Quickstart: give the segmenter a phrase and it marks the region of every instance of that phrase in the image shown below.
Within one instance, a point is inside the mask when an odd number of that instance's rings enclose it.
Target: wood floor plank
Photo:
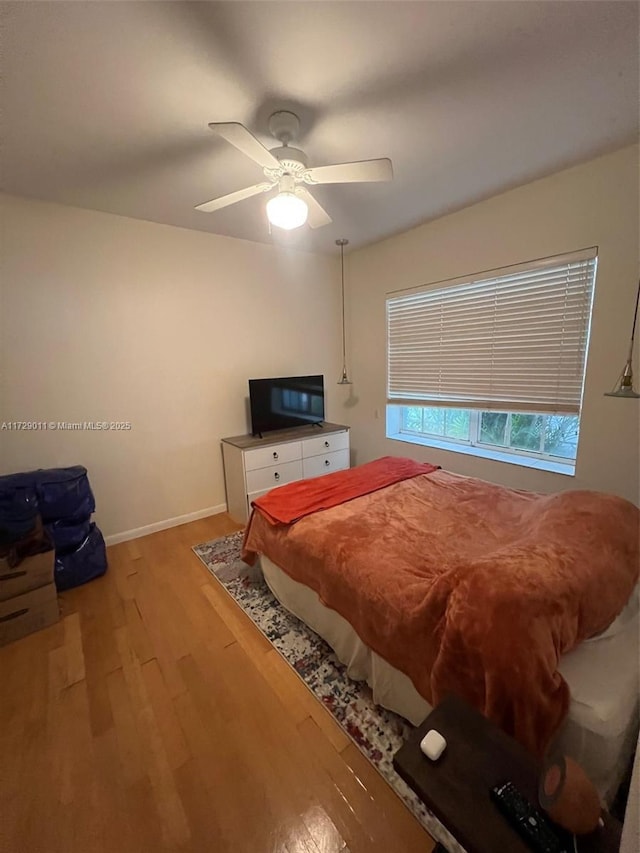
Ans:
[[[289,665],[274,647],[261,659],[260,670],[264,678],[286,707],[288,714],[294,723],[298,724],[310,716],[310,709],[309,704],[299,689],[298,678]]]
[[[48,689],[48,646],[51,651],[48,634],[43,638],[43,648],[39,650],[36,635],[25,638],[24,643],[15,643],[0,650],[0,674],[7,675],[6,683],[3,679],[0,706],[1,723],[0,728],[0,826],[1,850],[17,850],[27,835],[35,817],[42,814],[41,787],[38,765],[47,754],[47,722],[49,710]],[[24,796],[25,790],[30,792],[29,798]],[[10,692],[4,691],[11,684]]]
[[[103,577],[59,596],[63,618],[56,625],[0,649],[0,799],[0,849],[18,853],[147,853],[341,853],[348,848],[353,853],[429,853],[432,841],[384,781],[268,641],[195,556],[190,547],[240,529],[225,513],[108,548],[110,568]]]
[[[135,540],[130,540],[122,544],[126,550],[127,555],[130,560],[134,560],[141,557],[139,546],[139,539],[133,539]]]
[[[99,809],[103,819],[103,849],[112,849],[122,851],[134,850],[134,833],[129,811],[130,803],[128,796],[128,789],[123,783],[122,770],[118,754],[118,746],[116,728],[112,727],[94,736],[92,746],[94,759],[95,777],[98,782]]]
[[[222,619],[236,640],[250,655],[263,656],[272,650],[271,643],[264,637],[247,616],[230,597],[214,580],[208,580],[201,587],[201,593],[206,597],[213,608]]]
[[[149,698],[141,671],[141,666],[131,645],[127,628],[117,629],[117,641],[122,661],[122,672],[137,723],[137,732],[143,754],[147,777],[150,781],[159,815],[163,841],[167,847],[179,846],[187,842],[190,837],[190,832],[186,815],[177,791],[165,748],[165,744]]]
[[[149,698],[159,727],[161,731],[167,757],[170,767],[174,770],[178,769],[192,757],[189,750],[172,701],[168,691],[159,664],[155,658],[143,664],[141,670]]]
[[[388,826],[393,827],[401,820],[403,824],[403,838],[407,850],[412,850],[420,846],[424,853],[428,853],[435,845],[429,838],[425,843],[425,832],[417,820],[411,816],[407,821],[407,808],[397,795],[388,797],[390,789],[387,783],[368,760],[364,756],[354,743],[350,743],[346,750],[341,752],[341,759],[352,772],[357,783],[367,791],[371,801]]]
[[[153,644],[150,638],[146,627],[139,610],[136,600],[134,597],[124,600],[125,623],[127,627],[131,643],[136,653],[138,659],[141,665],[155,658],[155,654]]]
[[[291,836],[300,837],[302,831],[308,833],[311,840],[317,842],[304,820],[300,823],[299,817],[316,812],[320,805],[316,783],[326,780],[319,776],[314,777],[314,769],[308,762],[309,754],[285,706],[265,681],[260,670],[261,662],[250,658],[239,643],[226,649],[224,655],[216,659],[216,673],[207,670],[207,661],[197,658],[202,673],[199,681],[201,689],[211,691],[217,683],[220,697],[215,704],[226,728],[237,727],[239,734],[237,742],[241,747],[247,744],[240,732],[251,732],[253,737],[243,761],[250,763],[254,778],[253,783],[267,803],[268,812],[277,817],[269,839],[270,849],[278,850],[287,844]],[[342,821],[334,810],[331,815],[340,824],[334,835],[324,831],[319,838],[323,844],[340,849],[344,844],[343,835],[348,837],[352,822],[349,815]],[[313,780],[311,790],[299,785],[301,771],[306,779]],[[287,757],[290,749],[298,756],[295,771]],[[250,752],[256,742],[261,745],[259,754],[252,756]],[[300,691],[307,691],[306,687],[298,681]],[[244,673],[241,682],[235,675],[239,672]],[[315,819],[310,828],[319,828]],[[338,804],[338,798],[333,798],[333,805]],[[327,791],[321,789],[323,798]]]
[[[64,643],[67,671],[67,685],[69,686],[81,681],[85,678],[85,664],[79,614],[75,613],[66,617],[63,621],[64,625]]]
[[[114,634],[115,626],[109,608],[104,606],[104,599],[100,592],[100,588],[88,584],[72,592],[77,593],[84,592],[81,599],[77,594],[78,610],[80,618],[83,651],[85,663],[85,672],[89,672],[92,679],[108,674],[120,666],[120,661]]]
[[[138,568],[136,562],[140,555],[135,558],[131,557],[129,551],[126,547],[128,543],[121,543],[110,548],[108,553],[109,561],[109,574],[117,593],[123,602],[132,597],[133,593],[127,578],[136,573]]]
[[[193,594],[194,586],[210,577],[208,572],[203,580],[202,573],[203,566],[199,560],[190,550],[185,553],[177,552],[173,564],[158,565],[158,572],[179,602],[189,626],[189,637],[192,645],[206,641],[222,648],[236,641],[232,632],[214,609],[213,613],[208,597]],[[176,573],[175,566],[176,562],[181,567],[181,571]]]
[[[218,738],[214,712],[207,693],[201,686],[197,668],[193,660],[185,658],[180,663],[189,690],[174,701],[192,753],[205,783],[209,797],[217,803],[216,813],[222,840],[233,849],[233,840],[241,837],[244,850],[260,849],[261,817],[259,788],[243,766],[233,760],[238,746],[233,744],[233,733],[227,732],[224,738]]]
[[[195,759],[191,758],[174,771],[176,786],[185,808],[188,817],[191,833],[190,841],[184,849],[192,853],[207,853],[211,851],[218,853],[235,853],[236,847],[234,843],[224,836],[216,811],[212,806],[212,800],[198,763]]]
[[[176,666],[176,660],[188,652],[185,638],[180,636],[180,628],[174,619],[173,600],[162,597],[166,594],[166,588],[156,583],[152,568],[145,564],[132,579],[135,602],[145,626],[171,696],[175,697],[185,691],[185,687]]]
[[[317,700],[288,663],[282,657],[277,650],[272,647],[260,662],[260,671],[273,690],[281,699],[287,708],[291,717],[298,723],[311,716],[338,752],[351,745],[351,740],[329,712]]]
[[[384,851],[390,849],[391,843],[396,853],[406,853],[407,848],[403,846],[403,839],[396,833],[390,833],[386,825],[386,820],[379,807],[375,807],[368,792],[359,785],[342,761],[339,754],[327,748],[323,733],[311,716],[298,727],[308,750],[312,752],[328,778],[328,793],[326,802],[330,805],[332,801],[342,799],[350,804],[354,811],[354,817],[358,824],[358,833],[352,833],[352,853],[358,853],[366,851]]]
[[[146,777],[146,773],[134,714],[127,688],[122,667],[106,675],[107,686],[117,738],[118,753],[122,769],[122,773],[125,784],[131,786]]]
[[[97,737],[113,728],[114,722],[106,677],[96,676],[91,672],[87,681],[89,705],[89,714],[91,730],[94,737]]]
[[[50,700],[55,699],[62,690],[69,686],[68,677],[68,659],[67,650],[64,645],[52,650],[48,654],[49,668],[48,683]]]
[[[338,853],[338,851],[345,849],[346,844],[337,828],[322,806],[317,806],[304,813],[302,817],[306,827],[315,843],[318,849],[319,853]]]
[[[154,853],[176,849],[166,845],[162,837],[160,827],[160,817],[150,781],[146,776],[127,789],[127,814],[132,840],[132,851],[150,851]]]
[[[52,759],[53,775],[52,788],[58,803],[62,806],[78,803],[87,796],[92,777],[92,737],[89,725],[88,700],[85,682],[77,682],[60,692],[56,698],[49,703],[49,713],[47,732],[47,746]]]

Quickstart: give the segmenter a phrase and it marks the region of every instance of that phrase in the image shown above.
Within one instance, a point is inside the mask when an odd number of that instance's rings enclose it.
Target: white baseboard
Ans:
[[[227,505],[224,503],[219,505],[210,507],[180,516],[168,519],[105,537],[106,545],[112,545],[142,537],[152,533],[167,529],[227,511]]]

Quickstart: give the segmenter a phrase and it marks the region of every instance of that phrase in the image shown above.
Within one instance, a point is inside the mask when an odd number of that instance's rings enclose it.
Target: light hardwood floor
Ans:
[[[104,577],[60,596],[63,617],[58,624],[0,649],[0,850],[9,853],[144,853],[154,851],[208,851],[212,853],[337,853],[347,847],[354,853],[431,853],[433,842],[375,770],[190,550],[191,546],[238,529],[226,513],[109,548],[110,568]]]

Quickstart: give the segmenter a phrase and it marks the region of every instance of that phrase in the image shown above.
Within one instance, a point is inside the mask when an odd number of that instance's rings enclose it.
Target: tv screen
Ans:
[[[254,436],[265,432],[310,424],[321,423],[324,419],[324,388],[322,375],[287,377],[249,380],[250,409],[251,413],[251,429]]]

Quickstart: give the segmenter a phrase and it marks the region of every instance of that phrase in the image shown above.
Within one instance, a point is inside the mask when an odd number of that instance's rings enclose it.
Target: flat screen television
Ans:
[[[249,389],[252,435],[260,435],[265,432],[312,424],[321,424],[324,420],[324,384],[322,375],[285,377],[249,380]]]

